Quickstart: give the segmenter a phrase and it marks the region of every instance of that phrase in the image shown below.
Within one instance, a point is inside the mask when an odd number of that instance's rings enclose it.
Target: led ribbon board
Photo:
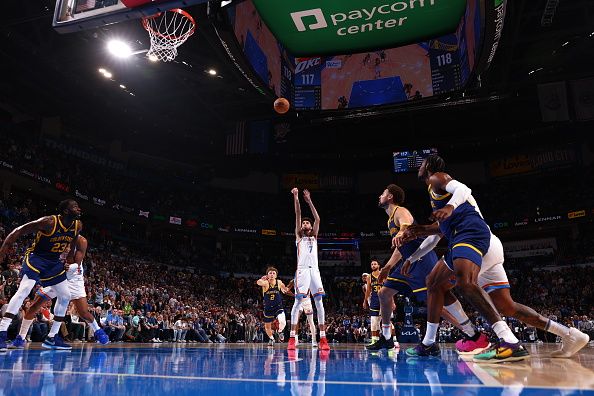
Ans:
[[[263,20],[280,43],[294,55],[303,57],[354,53],[386,48],[393,48],[437,37],[455,31],[466,9],[466,0],[329,0],[254,0],[255,5]]]

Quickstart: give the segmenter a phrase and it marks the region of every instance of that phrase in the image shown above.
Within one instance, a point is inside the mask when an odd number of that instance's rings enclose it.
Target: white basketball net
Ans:
[[[142,22],[145,29],[149,32],[151,45],[147,55],[150,59],[155,58],[163,62],[172,61],[177,55],[177,48],[187,40],[187,38],[193,34],[195,30],[195,22],[191,15],[180,9],[172,9],[152,16],[143,18]]]

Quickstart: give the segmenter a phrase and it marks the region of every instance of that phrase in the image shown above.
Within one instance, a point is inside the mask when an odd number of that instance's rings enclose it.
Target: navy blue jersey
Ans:
[[[278,281],[276,281],[274,285],[270,285],[268,289],[263,293],[264,297],[264,312],[272,312],[283,308],[281,294]]]
[[[380,304],[379,299],[378,293],[381,288],[382,285],[378,282],[378,278],[371,274],[371,291],[369,299],[369,304],[370,308],[374,308],[379,307]]]
[[[482,262],[482,258],[487,252],[490,246],[491,234],[489,227],[484,220],[476,202],[471,195],[468,200],[457,207],[447,219],[439,223],[440,231],[448,241],[448,250],[452,260],[459,258],[470,260],[481,267]],[[434,193],[429,185],[428,191],[430,195],[431,205],[434,211],[441,209],[446,206],[452,194],[448,193],[441,195]]]
[[[472,196],[468,200],[460,205],[452,212],[451,216],[439,224],[441,233],[448,239],[452,239],[457,230],[464,228],[464,224],[469,218],[473,222],[477,220],[477,217],[482,220],[482,216],[479,210],[476,202]],[[443,195],[439,195],[433,192],[430,185],[428,188],[432,209],[434,211],[444,208],[451,198],[452,193],[447,193]]]
[[[27,253],[33,253],[37,256],[50,261],[59,261],[60,256],[76,237],[80,228],[79,220],[76,220],[67,226],[62,223],[62,219],[60,215],[53,215],[54,223],[53,230],[47,234],[41,231],[38,231],[34,241],[27,251]]]
[[[416,238],[400,246],[398,249],[402,256],[401,261],[395,266],[383,285],[384,286],[396,290],[401,294],[410,296],[415,295],[417,300],[422,301],[426,298],[426,291],[427,289],[425,280],[434,267],[438,260],[434,252],[429,253],[413,265],[409,276],[402,275],[401,271],[403,263],[419,248],[424,238]],[[392,238],[396,236],[400,230],[400,227],[396,225],[394,218],[398,207],[395,208],[388,221],[388,226],[390,234]]]
[[[418,249],[424,238],[417,238],[404,244],[398,248],[402,256],[402,261],[404,261]],[[390,235],[393,239],[397,235],[400,230],[400,226],[396,225],[396,223],[394,219],[396,211],[401,207],[397,206],[394,210],[390,216],[388,220],[388,227]]]

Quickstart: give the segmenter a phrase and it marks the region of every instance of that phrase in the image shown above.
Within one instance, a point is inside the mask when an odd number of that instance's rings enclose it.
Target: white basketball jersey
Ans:
[[[318,268],[318,252],[317,241],[315,237],[310,237],[304,236],[300,241],[296,241],[297,249],[297,269],[312,268]]]
[[[70,280],[83,280],[84,278],[83,279],[84,272],[82,262],[81,263],[80,267],[78,264],[74,263],[69,265],[69,267],[67,271],[67,279]]]

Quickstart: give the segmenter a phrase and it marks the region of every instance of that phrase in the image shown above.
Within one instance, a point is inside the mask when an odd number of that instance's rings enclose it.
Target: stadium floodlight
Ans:
[[[107,48],[110,53],[116,57],[121,58],[126,58],[130,57],[133,53],[131,47],[123,41],[117,40],[110,40],[107,45]]]

